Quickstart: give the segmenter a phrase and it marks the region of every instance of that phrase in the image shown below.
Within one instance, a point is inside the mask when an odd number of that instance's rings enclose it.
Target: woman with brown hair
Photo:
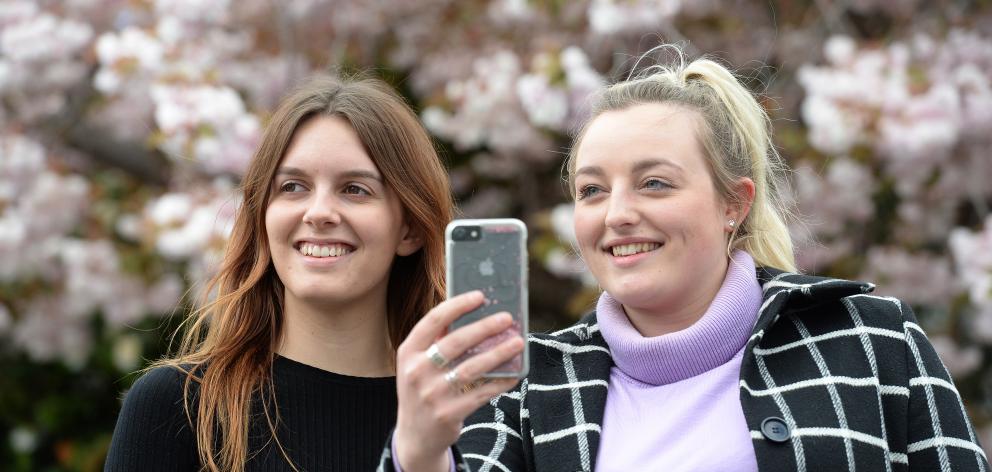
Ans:
[[[373,468],[396,420],[395,350],[419,319],[445,298],[443,230],[453,213],[447,175],[426,132],[404,100],[379,80],[317,77],[286,98],[272,117],[242,183],[243,197],[222,266],[206,290],[216,295],[188,321],[178,356],[156,362],[127,394],[106,462],[105,470],[364,470]]]

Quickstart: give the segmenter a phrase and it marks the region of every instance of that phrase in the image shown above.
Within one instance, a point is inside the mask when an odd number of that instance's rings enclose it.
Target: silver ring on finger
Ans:
[[[443,368],[450,362],[440,351],[439,347],[437,343],[433,343],[427,350],[425,354],[432,364],[439,368]]]
[[[444,376],[444,379],[455,392],[461,392],[462,388],[460,384],[460,380],[459,375],[456,369],[449,369]]]

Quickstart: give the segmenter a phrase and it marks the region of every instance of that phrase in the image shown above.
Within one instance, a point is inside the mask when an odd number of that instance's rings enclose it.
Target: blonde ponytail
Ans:
[[[678,60],[671,66],[655,65],[604,90],[593,105],[591,117],[579,133],[570,151],[567,165],[569,183],[574,189],[575,153],[589,123],[602,112],[622,110],[638,104],[661,103],[676,105],[698,112],[701,118],[699,138],[707,154],[716,189],[725,200],[733,204],[738,200],[735,183],[742,177],[750,178],[755,183],[755,195],[749,214],[737,227],[729,246],[747,251],[759,266],[768,266],[790,271],[796,271],[792,240],[786,222],[793,215],[783,197],[787,184],[787,168],[772,144],[770,118],[756,99],[727,68],[712,60],[701,58],[687,63],[679,46],[664,45],[646,53],[643,58],[659,49],[673,49]]]

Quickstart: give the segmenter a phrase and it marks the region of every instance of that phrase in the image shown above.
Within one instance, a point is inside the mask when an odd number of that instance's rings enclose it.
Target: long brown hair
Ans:
[[[274,443],[292,466],[275,433],[279,417],[273,404],[271,368],[283,325],[283,286],[272,266],[265,225],[265,215],[276,170],[296,130],[305,121],[314,116],[338,116],[350,122],[385,181],[400,199],[408,225],[422,239],[423,247],[412,255],[396,258],[392,264],[387,291],[387,330],[394,351],[422,315],[445,298],[443,229],[452,216],[453,206],[447,174],[426,131],[404,100],[382,81],[364,77],[339,78],[322,75],[315,77],[284,99],[271,119],[242,182],[243,198],[219,273],[208,283],[204,294],[217,293],[187,320],[177,356],[159,361],[152,366],[169,365],[185,372],[186,416],[194,424],[200,459],[205,469],[242,471],[247,458],[249,417],[252,398],[260,398]],[[190,388],[194,381],[199,392],[192,394]],[[194,403],[197,415],[191,415]]]

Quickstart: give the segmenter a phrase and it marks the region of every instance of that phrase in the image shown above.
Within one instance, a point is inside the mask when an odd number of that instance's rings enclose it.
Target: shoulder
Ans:
[[[773,269],[760,268],[757,275],[762,286],[764,301],[760,318],[766,320],[763,327],[771,331],[785,331],[792,334],[785,336],[786,341],[796,337],[821,336],[829,338],[868,335],[873,339],[895,342],[894,349],[905,337],[906,331],[914,328],[919,329],[916,319],[909,306],[896,298],[873,294],[876,285],[866,282],[786,272]]]
[[[184,383],[187,375],[185,368],[173,366],[158,366],[147,371],[140,377],[136,381],[130,391],[144,391],[154,389],[167,389]]]
[[[105,466],[105,471],[130,470],[195,470],[198,465],[196,443],[192,430],[195,423],[196,405],[191,401],[187,412],[186,398],[195,399],[196,383],[192,381],[188,389],[186,383],[187,375],[180,367],[162,366],[150,370],[143,374],[126,393],[112,438]]]
[[[142,376],[137,379],[127,393],[127,397],[133,396],[151,398],[171,398],[177,395],[181,396],[186,384],[189,370],[185,367],[171,366],[159,366],[145,372]],[[191,383],[195,386],[197,382],[194,379]]]
[[[187,387],[188,369],[176,366],[158,366],[144,373],[125,394],[121,415],[137,415],[151,420],[174,421],[179,417],[186,417],[186,399],[195,400],[198,389],[198,382],[190,378]],[[190,402],[190,414],[195,415],[196,407]]]
[[[774,268],[760,267],[757,271],[757,277],[766,299],[785,293],[795,302],[805,302],[810,305],[818,302],[833,301],[853,295],[862,295],[871,293],[876,289],[874,284],[865,282],[782,271]]]

